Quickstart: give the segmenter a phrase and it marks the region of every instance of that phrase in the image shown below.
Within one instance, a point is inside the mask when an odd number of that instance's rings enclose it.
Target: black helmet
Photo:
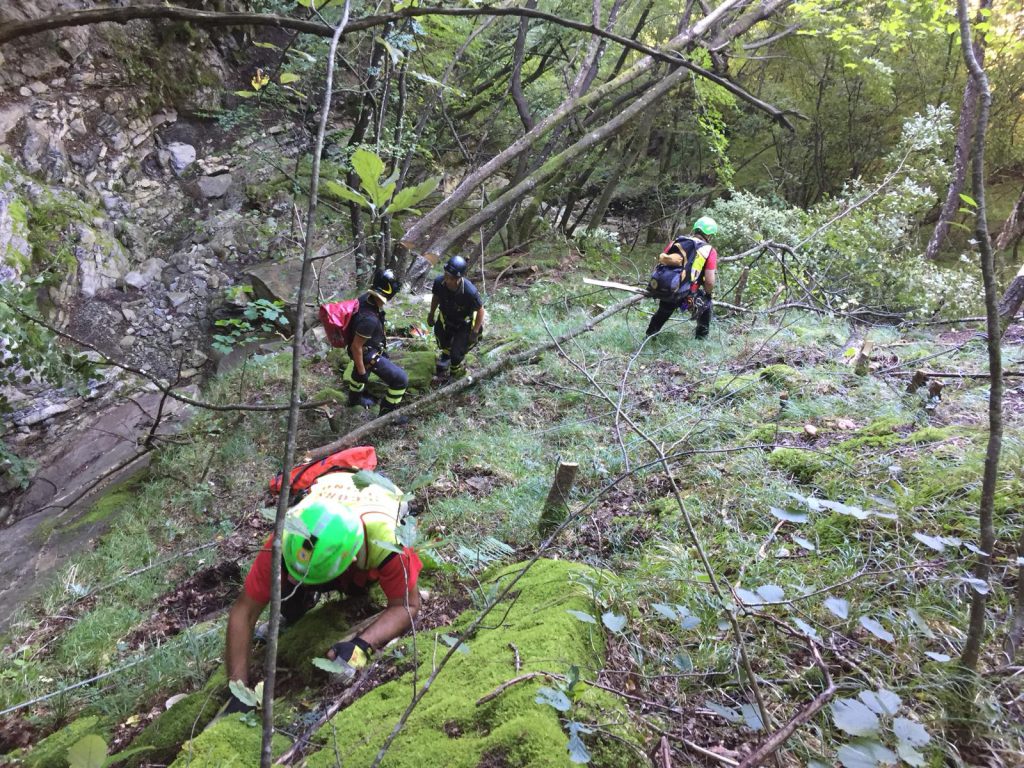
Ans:
[[[387,302],[395,296],[402,286],[391,269],[384,270],[377,268],[374,273],[369,293],[375,296],[383,302]]]
[[[444,268],[445,272],[456,277],[463,277],[467,270],[468,266],[466,261],[463,257],[456,255],[449,259]]]

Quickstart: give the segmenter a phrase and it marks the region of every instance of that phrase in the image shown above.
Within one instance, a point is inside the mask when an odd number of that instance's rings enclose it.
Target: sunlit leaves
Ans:
[[[883,627],[883,625],[877,620],[867,616],[862,616],[859,620],[860,625],[874,636],[888,643],[894,642],[894,635]]]

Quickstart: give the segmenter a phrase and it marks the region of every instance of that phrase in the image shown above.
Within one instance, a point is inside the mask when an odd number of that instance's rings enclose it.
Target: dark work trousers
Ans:
[[[405,394],[408,384],[408,376],[406,372],[381,354],[367,372],[373,374],[383,381],[388,388],[384,400],[390,407],[397,407]],[[354,367],[354,362],[350,361],[344,373],[343,377],[351,392],[364,392],[365,383],[355,381],[353,377]]]
[[[660,301],[658,309],[652,317],[646,332],[647,337],[659,332],[677,308],[681,312],[689,312],[689,297],[684,296],[677,299],[665,300]],[[712,303],[709,299],[701,313],[696,317],[696,325],[695,338],[704,338],[708,335],[712,314]]]
[[[465,357],[469,347],[471,328],[470,324],[466,322],[458,323],[445,323],[443,316],[434,324],[434,332],[440,351],[440,357],[438,361],[438,367],[442,369],[451,367],[451,373],[457,376],[461,371]]]

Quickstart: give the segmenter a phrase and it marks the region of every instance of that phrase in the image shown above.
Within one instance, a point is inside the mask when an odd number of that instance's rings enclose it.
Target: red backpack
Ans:
[[[359,299],[350,300],[322,305],[319,310],[319,318],[326,332],[327,338],[332,347],[347,348],[352,343],[353,337],[352,320],[359,310]]]
[[[316,479],[329,472],[336,471],[353,471],[364,470],[373,471],[377,465],[375,449],[371,446],[356,446],[335,453],[319,461],[312,462],[294,467],[290,473],[291,481],[290,496],[293,497],[309,489]],[[276,494],[280,493],[283,478],[282,474],[278,474],[269,483],[271,493]]]

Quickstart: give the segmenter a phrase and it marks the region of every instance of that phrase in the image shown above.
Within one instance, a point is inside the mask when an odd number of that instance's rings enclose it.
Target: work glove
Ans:
[[[354,669],[362,669],[369,663],[373,650],[369,643],[358,636],[350,640],[337,642],[331,647],[328,657],[336,661],[344,662]]]
[[[250,713],[255,711],[254,707],[243,702],[234,695],[230,695],[229,699],[223,712],[224,716],[238,713],[243,714]]]
[[[353,380],[358,383],[367,383],[369,376],[369,367],[362,373],[360,373],[354,369],[351,375]]]
[[[431,314],[428,314],[427,320],[427,324],[431,329],[435,324],[435,316]]]
[[[469,347],[474,347],[479,341],[483,333],[482,327],[479,331],[475,330],[471,330],[469,337]]]

